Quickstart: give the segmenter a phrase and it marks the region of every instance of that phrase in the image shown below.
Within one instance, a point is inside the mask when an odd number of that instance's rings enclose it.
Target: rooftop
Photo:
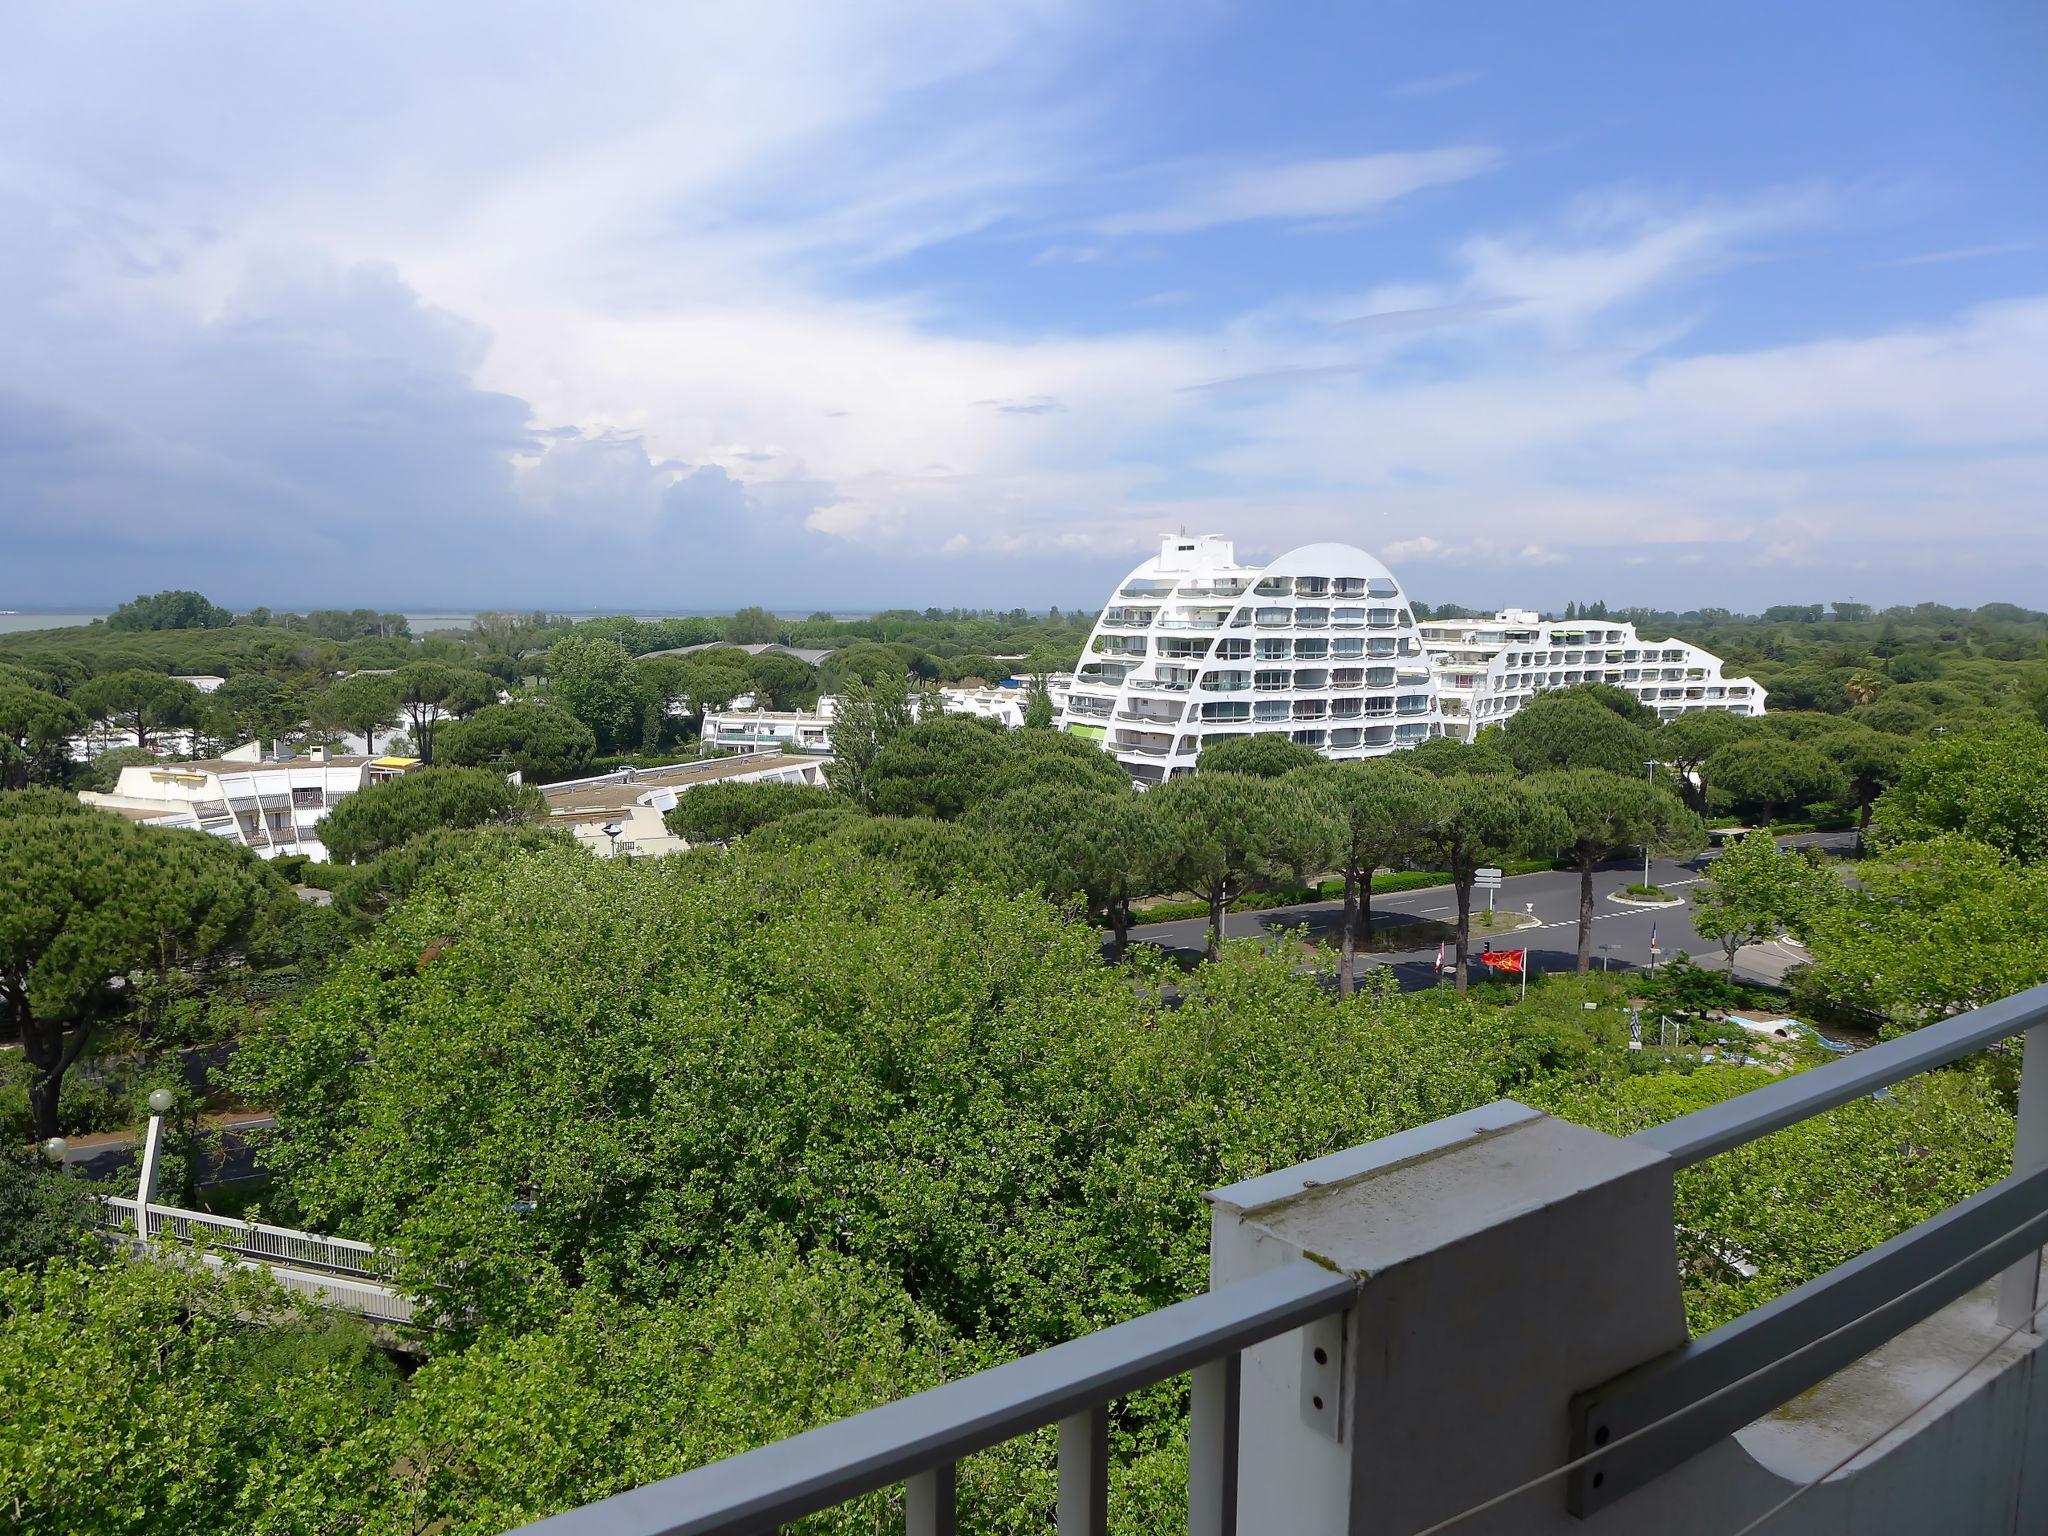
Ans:
[[[675,764],[655,768],[628,770],[633,777],[607,776],[606,782],[575,781],[542,789],[552,814],[568,816],[623,810],[635,804],[639,796],[654,788],[681,788],[793,766],[815,766],[821,759],[811,755],[779,754],[756,754],[719,759]]]

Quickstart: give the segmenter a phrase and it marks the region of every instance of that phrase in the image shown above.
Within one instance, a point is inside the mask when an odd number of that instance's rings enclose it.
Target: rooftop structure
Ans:
[[[1504,722],[1543,690],[1597,682],[1623,688],[1667,721],[1689,711],[1718,710],[1748,716],[1764,714],[1766,692],[1748,677],[1724,678],[1720,658],[1682,640],[1642,641],[1631,623],[1607,619],[1548,620],[1529,610],[1505,609],[1486,619],[1436,620],[1423,623],[1418,631],[1434,672],[1447,734],[1468,742],[1481,729]]]
[[[195,830],[236,841],[266,858],[297,853],[324,862],[328,854],[317,833],[318,824],[340,799],[367,786],[402,774],[419,765],[415,758],[330,755],[321,750],[290,759],[264,759],[253,744],[220,757],[124,767],[112,792],[80,791],[80,800],[146,824]]]
[[[684,656],[712,649],[738,649],[752,656],[772,652],[790,656],[811,666],[818,666],[833,653],[830,649],[792,646],[776,643],[752,643],[736,645],[721,640],[668,648],[645,653],[640,659],[657,656]]]
[[[1331,543],[1302,546],[1261,567],[1238,564],[1232,541],[1211,535],[1164,538],[1160,553],[1125,576],[1093,630],[1060,719],[1061,729],[1099,742],[1143,784],[1193,770],[1205,743],[1256,732],[1283,734],[1335,759],[1380,755],[1442,733],[1435,686],[1407,600],[1391,571],[1359,548]]]
[[[552,822],[565,826],[577,840],[608,856],[655,855],[682,850],[686,845],[668,831],[663,818],[683,792],[705,784],[723,782],[773,782],[823,785],[825,761],[819,757],[776,754],[747,755],[644,769],[629,768],[613,773],[543,787]]]

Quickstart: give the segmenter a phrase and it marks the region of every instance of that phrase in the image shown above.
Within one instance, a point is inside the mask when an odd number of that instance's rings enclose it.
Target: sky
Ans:
[[[1321,539],[1370,549],[1423,601],[1560,607],[1568,598],[1679,608],[1832,600],[2045,603],[2048,559],[2048,13],[2034,0],[1654,5],[1483,3],[845,3],[252,5],[182,2],[7,7],[0,52],[0,607],[92,605],[184,585],[231,604],[685,609],[1100,604],[1113,581],[1178,529],[1232,536],[1246,561]]]

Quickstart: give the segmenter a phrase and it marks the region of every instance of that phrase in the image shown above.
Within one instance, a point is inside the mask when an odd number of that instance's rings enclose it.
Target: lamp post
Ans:
[[[1651,884],[1650,863],[1650,846],[1646,840],[1644,846],[1644,867],[1643,883],[1646,888]],[[1646,760],[1647,781],[1654,790],[1654,769],[1656,765],[1655,760]]]
[[[63,1136],[52,1136],[41,1143],[40,1150],[45,1160],[54,1166],[61,1166],[68,1151],[68,1142]]]
[[[146,1134],[138,1181],[135,1210],[135,1229],[137,1240],[146,1243],[150,1234],[149,1209],[153,1202],[160,1165],[163,1136],[163,1117],[175,1105],[175,1096],[170,1089],[160,1087],[148,1094],[147,1105],[151,1112]]]
[[[608,821],[602,825],[601,830],[609,839],[610,857],[616,858],[618,841],[623,829],[621,824],[616,821]]]

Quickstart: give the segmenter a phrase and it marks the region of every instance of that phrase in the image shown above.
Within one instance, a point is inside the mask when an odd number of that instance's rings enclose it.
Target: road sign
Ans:
[[[1503,872],[1500,868],[1480,868],[1475,871],[1475,887],[1480,889],[1497,888],[1502,884]]]

